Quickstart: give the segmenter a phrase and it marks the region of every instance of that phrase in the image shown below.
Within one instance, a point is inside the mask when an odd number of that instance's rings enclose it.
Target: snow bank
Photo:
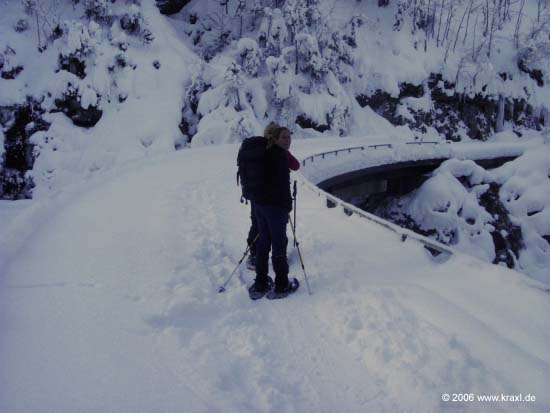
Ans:
[[[475,185],[468,191],[456,178],[467,176],[471,182],[476,180],[475,173],[479,175],[484,171],[472,171],[474,163],[473,161],[456,161],[450,160],[445,162],[433,173],[433,177],[426,182],[416,191],[402,200],[406,206],[402,210],[425,230],[435,229],[437,233],[437,239],[447,244],[451,244],[460,250],[491,263],[495,257],[495,250],[490,232],[494,229],[490,224],[492,216],[479,205],[479,197],[488,189],[488,185]],[[448,163],[455,164],[448,168]]]
[[[198,126],[198,130],[192,141],[192,147],[199,147],[203,146],[241,142],[245,137],[263,135],[263,129],[257,121],[251,110],[238,112],[234,109],[230,107],[220,107],[203,117],[203,121]]]
[[[521,228],[525,245],[525,249],[519,257],[519,264],[522,269],[537,279],[546,283],[550,283],[550,240],[550,147],[548,143],[536,148],[530,149],[522,156],[489,173],[490,178],[501,185],[500,198],[510,213],[513,219]]]

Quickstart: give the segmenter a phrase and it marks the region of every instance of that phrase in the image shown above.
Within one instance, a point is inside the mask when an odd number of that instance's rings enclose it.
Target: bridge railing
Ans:
[[[340,153],[346,152],[350,153],[353,151],[364,151],[370,148],[377,149],[383,147],[391,149],[393,148],[393,144],[372,144],[374,145],[361,146],[346,148],[330,151],[324,152],[310,156],[301,161],[304,167],[308,161],[311,163],[315,161],[316,158],[320,158],[325,159],[325,157],[332,154],[336,156]],[[449,144],[452,142],[447,141],[444,143],[436,141],[420,141],[416,142],[406,142],[406,145],[421,145],[425,144],[436,145],[445,144]]]
[[[422,244],[434,255],[438,255],[442,253],[450,255],[454,253],[453,249],[439,242],[399,226],[361,209],[340,199],[318,187],[311,182],[301,173],[301,184],[305,186],[334,205],[341,207],[347,215],[355,214],[379,225],[397,234],[403,242],[410,238]],[[312,163],[318,158],[324,159],[330,155],[338,156],[339,153],[358,151],[364,151],[370,148],[376,150],[382,147],[393,149],[392,144],[379,144],[375,145],[361,146],[341,149],[321,153],[310,156],[306,158],[301,162],[304,167],[307,162]],[[411,142],[407,144],[440,144],[440,142]]]

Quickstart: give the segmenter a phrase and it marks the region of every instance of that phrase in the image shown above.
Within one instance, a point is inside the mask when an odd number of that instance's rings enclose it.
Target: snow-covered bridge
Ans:
[[[525,143],[509,143],[489,144],[472,142],[465,144],[438,142],[407,142],[399,144],[378,143],[370,145],[350,146],[340,147],[307,155],[302,150],[302,183],[327,199],[327,205],[334,206],[339,205],[349,214],[353,213],[377,223],[401,236],[402,242],[410,238],[422,243],[433,253],[441,253],[452,254],[452,248],[426,237],[395,225],[388,221],[355,207],[343,199],[349,198],[349,192],[387,192],[388,184],[402,187],[404,175],[411,179],[410,173],[422,174],[434,169],[447,159],[465,159],[474,160],[481,165],[494,167],[522,155],[530,145]]]

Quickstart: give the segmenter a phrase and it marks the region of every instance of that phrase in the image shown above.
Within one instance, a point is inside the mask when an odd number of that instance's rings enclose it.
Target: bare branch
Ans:
[[[439,21],[438,26],[437,43],[437,47],[439,47],[440,35],[441,23],[442,21],[443,11],[445,4],[445,0],[443,0],[442,3],[440,13]]]
[[[460,22],[459,27],[457,31],[455,41],[453,47],[453,52],[455,51],[457,42],[459,37],[460,32],[463,24],[464,19],[466,15],[466,14],[470,15],[473,2],[473,0],[470,0],[470,2],[464,13]],[[467,32],[467,27],[466,30]]]
[[[519,49],[519,39],[520,29],[522,21],[523,15],[523,11],[525,4],[525,0],[521,0],[521,4],[516,23],[514,38],[515,47]]]

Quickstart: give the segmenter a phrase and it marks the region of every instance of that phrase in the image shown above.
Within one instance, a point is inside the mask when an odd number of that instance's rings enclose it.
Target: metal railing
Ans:
[[[393,144],[372,144],[374,145],[352,147],[335,150],[312,155],[306,158],[302,161],[302,165],[305,166],[307,161],[314,162],[315,158],[319,157],[323,159],[328,155],[334,154],[336,156],[342,152],[346,152],[350,153],[355,150],[359,150],[363,151],[369,149],[369,148],[376,149],[383,147],[391,149],[393,148]],[[447,141],[443,142],[433,141],[416,141],[412,142],[406,142],[405,145],[421,145],[425,144],[434,145],[441,145],[450,144],[453,142]]]
[[[392,144],[377,144],[379,145],[360,146],[341,149],[330,151],[325,152],[313,155],[306,158],[302,161],[302,165],[305,166],[307,161],[314,162],[315,158],[320,157],[323,159],[328,155],[334,154],[336,156],[342,152],[346,152],[351,153],[352,151],[359,150],[363,151],[369,148],[385,147],[392,148]]]

